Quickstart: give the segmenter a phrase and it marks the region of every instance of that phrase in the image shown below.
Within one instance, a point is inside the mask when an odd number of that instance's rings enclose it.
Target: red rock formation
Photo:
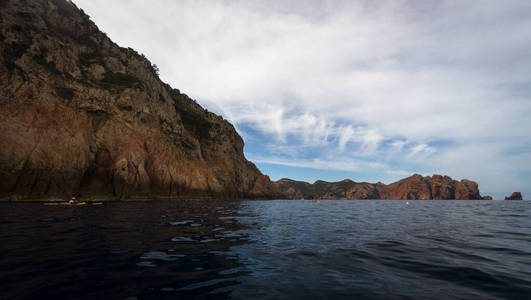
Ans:
[[[447,176],[436,175],[424,177],[418,174],[412,176],[383,187],[380,190],[381,199],[425,199],[429,200],[462,199],[481,199],[478,188],[477,183],[465,179],[460,181],[453,180]]]
[[[520,192],[514,192],[509,196],[505,197],[504,201],[505,200],[522,200],[522,196]]]
[[[312,199],[318,198],[323,199],[404,199],[412,200],[417,199],[435,200],[462,199],[489,199],[480,197],[477,183],[465,179],[460,181],[453,180],[447,176],[436,175],[424,177],[420,175],[416,174],[412,176],[388,185],[379,182],[375,184],[367,183],[359,183],[349,180],[345,180],[338,182],[333,182],[317,181],[313,184],[287,179],[282,179],[276,182],[279,189],[287,197],[291,199],[301,198]]]
[[[80,10],[72,2],[61,0],[39,1],[0,1],[0,97],[0,199],[42,199],[71,197],[116,199],[129,198],[203,198],[207,197],[240,198],[272,198],[278,192],[267,176],[262,175],[255,165],[245,159],[243,151],[244,143],[232,125],[219,116],[205,110],[193,100],[158,79],[157,67],[132,49],[117,46]]]

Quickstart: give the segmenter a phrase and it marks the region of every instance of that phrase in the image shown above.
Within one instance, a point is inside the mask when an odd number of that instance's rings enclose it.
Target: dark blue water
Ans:
[[[39,203],[0,203],[0,299],[187,299],[233,298],[240,299],[260,298],[275,299],[297,298],[402,299],[529,299],[531,295],[531,201],[409,201],[409,206],[403,201],[324,201],[313,203],[292,201],[197,202],[110,202],[100,206],[45,206]]]

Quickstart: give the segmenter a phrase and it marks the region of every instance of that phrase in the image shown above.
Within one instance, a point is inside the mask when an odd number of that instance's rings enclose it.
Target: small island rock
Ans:
[[[520,192],[514,192],[509,196],[505,197],[504,201],[505,200],[522,200],[522,196]]]

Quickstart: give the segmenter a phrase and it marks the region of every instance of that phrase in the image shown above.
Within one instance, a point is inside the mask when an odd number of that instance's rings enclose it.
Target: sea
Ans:
[[[441,201],[369,200],[274,200],[270,201],[179,201],[105,202],[101,205],[64,206],[47,206],[40,202],[26,203],[12,202],[0,203],[0,299],[328,299],[531,299],[531,201]]]

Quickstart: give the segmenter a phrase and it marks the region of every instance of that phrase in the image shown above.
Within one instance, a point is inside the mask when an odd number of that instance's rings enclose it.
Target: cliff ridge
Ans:
[[[301,181],[296,181],[284,178],[275,182],[281,192],[290,199],[373,199],[418,200],[422,199],[429,200],[449,200],[453,199],[462,200],[468,199],[471,200],[475,199],[492,200],[490,196],[481,196],[476,182],[464,179],[460,181],[454,180],[447,176],[436,175],[423,177],[417,173],[411,176],[390,184],[386,185],[380,182],[376,183],[356,182],[349,180],[334,182],[317,181],[313,184]]]

